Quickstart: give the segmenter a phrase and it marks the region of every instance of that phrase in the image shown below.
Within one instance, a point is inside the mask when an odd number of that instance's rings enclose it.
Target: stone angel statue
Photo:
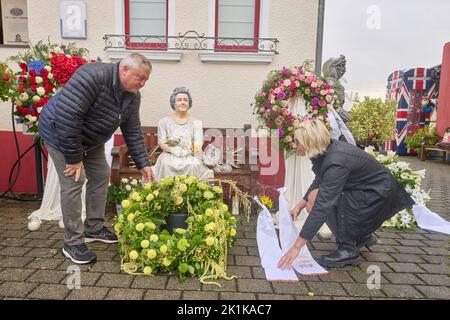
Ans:
[[[343,108],[345,101],[345,89],[341,83],[340,80],[346,71],[346,60],[344,55],[341,54],[339,58],[329,58],[324,64],[322,68],[323,75],[335,91],[336,99],[334,106],[336,110],[344,121],[345,122],[350,121],[350,115]]]
[[[341,85],[340,79],[346,71],[346,60],[344,55],[342,55],[338,58],[329,58],[324,64],[322,70],[323,74],[327,81],[333,88],[335,92],[335,99],[334,107],[329,108],[328,117],[330,122],[332,138],[346,141],[351,144],[356,145],[356,143],[353,136],[346,125],[351,119],[350,115],[343,107],[345,100],[345,88]]]

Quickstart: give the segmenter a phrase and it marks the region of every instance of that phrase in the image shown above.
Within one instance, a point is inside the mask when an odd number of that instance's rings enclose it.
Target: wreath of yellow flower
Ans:
[[[159,273],[178,272],[181,281],[185,280],[187,276],[198,276],[201,283],[220,284],[206,280],[222,278],[230,280],[236,276],[227,276],[226,270],[228,249],[232,246],[235,240],[237,218],[231,215],[227,206],[223,201],[223,190],[221,186],[215,186],[191,176],[178,176],[163,179],[159,182],[154,181],[144,186],[138,185],[134,186],[128,198],[122,201],[122,214],[115,218],[114,229],[118,237],[122,270],[130,274],[154,275]],[[171,234],[165,229],[166,217],[172,212],[188,211],[187,229],[178,228]]]

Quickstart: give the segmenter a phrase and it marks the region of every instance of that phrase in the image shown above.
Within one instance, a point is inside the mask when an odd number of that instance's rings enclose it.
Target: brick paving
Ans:
[[[363,262],[360,266],[330,269],[330,275],[312,278],[300,276],[298,283],[279,283],[266,281],[259,259],[256,241],[256,217],[252,216],[251,222],[241,221],[235,245],[229,252],[227,271],[239,277],[230,281],[221,280],[222,288],[211,285],[203,285],[194,277],[181,284],[175,275],[161,275],[152,277],[132,276],[120,271],[120,260],[115,245],[96,243],[88,244],[97,254],[98,260],[95,264],[81,266],[81,289],[69,289],[70,279],[67,268],[73,264],[61,254],[62,231],[54,221],[45,222],[38,231],[31,232],[27,230],[27,214],[39,207],[39,203],[13,201],[0,198],[0,299],[105,299],[186,300],[190,299],[259,300],[371,299],[450,299],[450,281],[449,250],[450,236],[418,229],[414,231],[399,231],[388,229],[381,229],[376,232],[380,242],[369,250],[364,248],[361,252]],[[431,209],[450,221],[450,164],[437,161],[422,162],[411,156],[404,160],[411,162],[413,169],[427,169],[427,175],[422,185],[424,189],[431,189]],[[315,257],[335,248],[333,240],[322,241],[316,238],[308,246]],[[381,270],[380,288],[369,289],[366,283],[369,276],[366,268],[376,264]],[[108,211],[107,216],[110,222],[113,214]]]

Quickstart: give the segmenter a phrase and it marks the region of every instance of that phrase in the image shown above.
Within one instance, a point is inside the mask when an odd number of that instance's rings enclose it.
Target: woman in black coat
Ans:
[[[398,212],[411,206],[415,203],[392,174],[375,159],[360,149],[347,143],[330,139],[330,134],[321,120],[305,120],[295,132],[298,156],[307,156],[312,160],[315,179],[301,201],[291,210],[291,214],[295,220],[302,209],[306,208],[309,215],[294,245],[280,260],[278,266],[282,268],[290,266],[303,246],[312,239],[323,223],[327,223],[336,238],[337,250],[323,256],[318,259],[319,264],[328,267],[342,267],[346,265],[356,265],[360,264],[359,248],[377,243],[372,233],[379,228],[384,221],[389,219]]]

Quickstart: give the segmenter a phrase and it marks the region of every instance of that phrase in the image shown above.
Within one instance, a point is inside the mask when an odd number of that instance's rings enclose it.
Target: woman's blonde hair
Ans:
[[[304,146],[305,151],[305,155],[310,158],[313,158],[318,156],[325,152],[331,140],[330,133],[323,122],[320,120],[316,119],[314,120],[306,120],[301,122],[299,126],[296,130],[294,134],[295,139],[302,145]]]

